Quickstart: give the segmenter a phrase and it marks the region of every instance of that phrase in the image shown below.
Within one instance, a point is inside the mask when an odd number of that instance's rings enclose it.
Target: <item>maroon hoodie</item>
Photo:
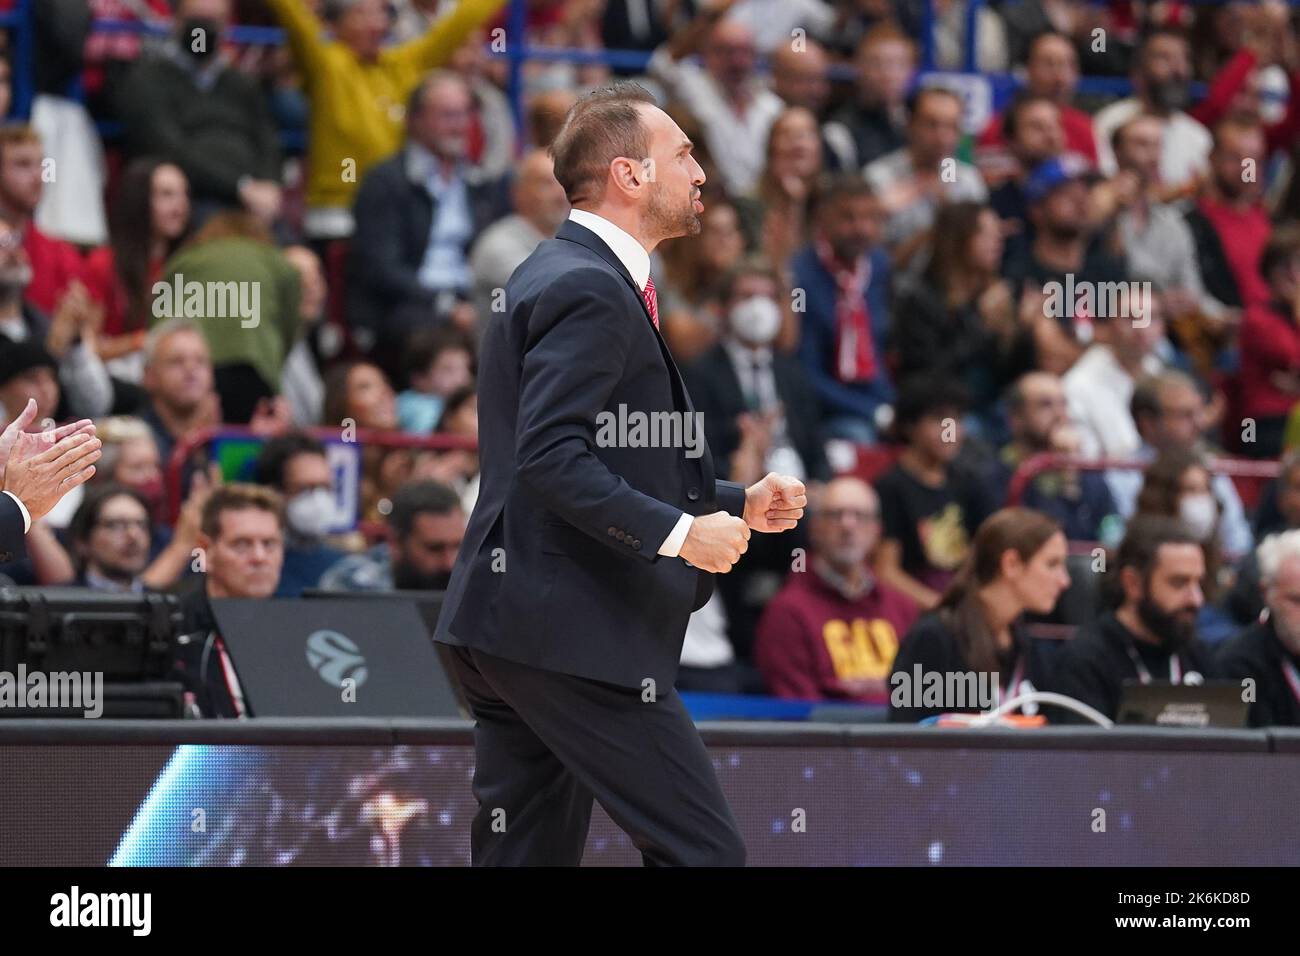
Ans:
[[[758,623],[754,657],[771,693],[779,697],[803,699],[846,699],[874,703],[888,702],[887,682],[900,642],[918,616],[918,608],[908,596],[878,581],[860,598],[849,600],[817,574],[811,562],[804,572],[792,572],[779,593],[770,601]],[[841,681],[871,677],[882,681],[882,690],[876,694],[855,693]]]

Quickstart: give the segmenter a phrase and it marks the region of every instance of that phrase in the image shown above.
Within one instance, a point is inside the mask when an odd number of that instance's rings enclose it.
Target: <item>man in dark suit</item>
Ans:
[[[101,456],[101,442],[94,434],[94,424],[89,420],[82,420],[39,433],[27,432],[37,413],[37,403],[29,398],[23,412],[0,433],[0,564],[18,560],[25,556],[24,537],[33,522],[47,514],[64,494],[89,479],[94,473],[93,463]]]
[[[704,747],[673,685],[688,618],[712,593],[713,574],[728,572],[746,549],[751,530],[778,532],[795,526],[807,501],[800,481],[771,473],[749,488],[719,480],[684,384],[661,337],[648,255],[662,239],[699,232],[701,170],[683,133],[640,86],[621,84],[591,93],[574,106],[551,147],[557,176],[574,209],[555,239],[547,240],[515,271],[505,290],[506,312],[493,314],[484,335],[480,365],[481,487],[443,605],[436,640],[450,645],[451,670],[476,720],[476,767],[473,788],[480,807],[470,831],[474,864],[578,864],[581,858],[594,797],[631,837],[648,864],[741,865],[745,849]]]
[[[502,179],[483,179],[467,162],[472,105],[471,92],[463,79],[455,73],[436,71],[422,82],[409,99],[407,141],[398,154],[370,169],[360,185],[354,207],[355,232],[350,243],[347,266],[348,317],[359,342],[391,374],[400,369],[399,353],[411,329],[453,319],[468,324],[473,312],[468,303],[472,286],[466,252],[484,228],[507,211],[506,187]]]

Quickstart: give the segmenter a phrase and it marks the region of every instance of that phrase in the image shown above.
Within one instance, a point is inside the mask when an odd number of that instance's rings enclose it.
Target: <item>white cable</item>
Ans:
[[[1108,729],[1114,726],[1112,721],[1091,707],[1071,697],[1050,692],[1033,691],[1020,694],[1003,703],[995,710],[972,717],[969,722],[969,726],[985,726],[995,723],[1005,714],[1029,702],[1057,705],[1080,715],[1098,725]]]

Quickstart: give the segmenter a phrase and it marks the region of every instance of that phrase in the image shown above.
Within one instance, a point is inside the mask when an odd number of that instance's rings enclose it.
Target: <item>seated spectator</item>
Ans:
[[[1024,613],[1049,614],[1071,582],[1066,568],[1067,544],[1063,532],[1049,517],[1025,508],[1007,508],[994,513],[979,527],[958,576],[949,584],[936,608],[918,620],[908,632],[892,668],[889,718],[890,722],[916,722],[948,712],[976,712],[993,708],[956,700],[945,700],[937,705],[916,706],[914,696],[922,696],[917,684],[928,674],[948,675],[967,674],[997,676],[994,706],[1025,693],[1043,689],[1051,677],[1046,659],[1020,626]],[[1038,709],[1030,704],[1024,712],[1034,714]]]
[[[1106,283],[1128,281],[1124,262],[1107,251],[1089,223],[1089,189],[1084,180],[1090,172],[1079,158],[1069,155],[1043,163],[1031,173],[1024,187],[1032,231],[1013,239],[1004,258],[1003,273],[1016,290],[1028,290],[1021,298],[1021,314],[1032,321],[1037,367],[1062,376],[1080,356],[1094,320],[1111,318],[1079,295],[1073,302],[1064,301],[1065,297],[1048,298],[1048,289],[1104,288]]]
[[[1216,365],[1216,358],[1241,316],[1216,299],[1205,289],[1190,227],[1177,207],[1161,200],[1158,178],[1163,126],[1159,118],[1142,113],[1118,127],[1113,134],[1113,146],[1119,173],[1109,182],[1095,189],[1092,196],[1099,218],[1111,224],[1132,280],[1150,283],[1161,299],[1166,323],[1203,375],[1208,375]]]
[[[1163,335],[1163,323],[1157,312],[1147,324],[1118,318],[1097,321],[1093,325],[1093,341],[1062,378],[1072,420],[1077,430],[1080,457],[1125,459],[1134,455],[1142,442],[1128,407],[1137,381],[1160,374],[1165,365],[1155,351]]]
[[[1077,455],[1079,448],[1078,434],[1070,422],[1065,394],[1060,378],[1045,372],[1030,372],[1019,378],[1008,391],[1006,405],[1012,440],[1000,450],[989,478],[989,485],[996,490],[997,500],[1005,501],[1012,478],[1019,466],[1032,457],[1042,454]],[[1041,472],[1026,485],[1019,503],[1049,516],[1060,526],[1067,539],[1079,541],[1108,541],[1118,538],[1118,527],[1121,523],[1103,475],[1097,471],[1086,471],[1075,468],[1061,468]]]
[[[1223,560],[1221,516],[1224,509],[1212,491],[1212,475],[1200,454],[1182,449],[1173,449],[1161,453],[1144,471],[1142,489],[1138,497],[1134,520],[1145,515],[1176,518],[1202,544],[1207,571],[1202,585],[1205,602],[1198,617],[1198,628],[1201,638],[1207,643],[1218,643],[1238,629],[1228,612],[1217,605],[1233,582],[1232,568]]]
[[[935,86],[918,89],[911,97],[906,145],[869,163],[861,172],[879,200],[886,216],[884,239],[899,270],[917,268],[925,263],[918,256],[926,244],[938,207],[944,202],[967,200],[983,203],[988,199],[986,185],[975,167],[957,158],[962,108],[961,98],[949,89]]]
[[[468,34],[446,65],[467,82],[471,94],[470,123],[472,133],[467,153],[467,160],[474,174],[485,181],[501,179],[509,175],[520,153],[512,105],[504,90],[508,82],[507,62],[490,54],[491,41],[485,28],[480,27]],[[600,65],[595,64],[585,69],[603,70]],[[525,99],[531,91],[526,80]],[[572,90],[574,85],[566,84],[564,88]]]
[[[832,480],[820,492],[810,513],[811,560],[791,572],[780,592],[769,602],[759,623],[754,657],[772,695],[808,700],[844,699],[883,704],[889,692],[886,683],[901,640],[917,618],[917,607],[908,597],[877,579],[870,565],[880,538],[880,503],[874,491],[859,478],[846,476]]]
[[[476,355],[473,341],[469,334],[455,326],[447,325],[430,330],[423,330],[413,335],[404,352],[408,388],[397,395],[397,411],[401,430],[417,434],[431,434],[442,419],[446,399],[455,391],[473,385],[476,373]]]
[[[1074,698],[1111,720],[1117,719],[1123,684],[1134,680],[1142,684],[1168,680],[1171,684],[1196,683],[1216,676],[1209,651],[1197,637],[1197,617],[1204,603],[1202,587],[1206,571],[1203,549],[1195,536],[1176,519],[1147,516],[1131,521],[1117,555],[1107,565],[1111,611],[1080,631],[1056,653],[1049,690]],[[1060,722],[1082,722],[1081,716],[1060,710]]]
[[[765,154],[765,165],[756,190],[751,195],[737,199],[737,208],[752,245],[759,247],[773,263],[786,263],[808,240],[808,209],[817,180],[822,171],[822,151],[816,117],[803,107],[790,107],[781,113],[770,127]]]
[[[718,477],[749,485],[773,471],[802,479],[823,479],[829,476],[819,428],[820,411],[803,366],[794,358],[772,349],[782,323],[784,298],[779,276],[768,261],[756,258],[744,261],[725,281],[726,332],[722,341],[703,356],[681,370],[696,410],[703,418],[706,437]]]
[[[477,325],[481,329],[495,313],[505,312],[504,288],[509,277],[542,240],[553,237],[568,215],[570,207],[562,187],[554,177],[552,160],[543,149],[534,149],[524,156],[516,166],[512,191],[514,212],[489,225],[475,241],[468,263],[473,282],[473,296]]]
[[[175,253],[189,226],[190,210],[187,179],[178,165],[154,158],[143,158],[133,161],[121,175],[111,206],[109,220],[110,244],[91,251],[85,262],[85,283],[90,297],[104,309],[103,326],[98,337],[99,354],[114,377],[137,384],[143,375],[143,349],[146,333],[151,323],[155,283],[161,278],[164,263]]]
[[[0,362],[6,352],[14,350],[14,361],[20,352],[37,365],[33,356],[49,361],[53,382],[67,404],[60,408],[60,394],[56,394],[41,417],[53,417],[61,411],[69,417],[97,417],[106,414],[113,404],[113,384],[96,350],[100,313],[78,282],[61,299],[53,316],[48,318],[26,299],[35,272],[16,231],[0,217]]]
[[[994,510],[978,479],[956,461],[965,440],[961,420],[965,412],[965,395],[952,380],[920,378],[907,381],[901,390],[892,428],[904,444],[896,465],[878,479],[875,486],[881,502],[884,535],[877,553],[875,571],[882,581],[909,596],[924,610],[933,609],[967,555],[971,538],[987,514]]]
[[[1003,121],[1010,165],[996,177],[1001,183],[990,192],[989,202],[1009,233],[1024,233],[1029,227],[1029,214],[1025,191],[1029,175],[1043,163],[1062,156],[1066,150],[1065,138],[1060,109],[1054,101],[1046,97],[1022,94],[1013,101],[1006,111]],[[995,178],[988,168],[998,171],[997,165],[984,161],[980,168],[991,185]],[[936,236],[943,234],[936,228]]]
[[[999,274],[1003,244],[999,217],[987,206],[965,201],[944,205],[936,216],[933,252],[922,274],[899,281],[892,311],[897,318],[890,337],[894,372],[900,380],[923,374],[961,380],[967,391],[979,431],[996,439],[1000,417],[996,407],[1001,394],[1016,373],[1030,366],[1034,343],[1015,314],[1016,306],[1012,290]]]
[[[129,152],[136,157],[156,157],[179,166],[189,182],[196,223],[223,209],[244,209],[268,225],[280,215],[282,196],[278,134],[261,90],[227,59],[222,49],[223,36],[232,16],[231,0],[178,0],[174,17],[175,33],[170,44],[137,60],[118,88],[115,105],[122,120]]]
[[[455,448],[450,450],[423,453],[416,458],[412,468],[412,478],[430,478],[453,488],[460,496],[463,510],[469,515],[477,499],[479,484],[479,457],[476,449]],[[477,387],[472,383],[460,387],[448,395],[435,433],[477,442],[478,435]]]
[[[169,463],[175,444],[195,430],[220,423],[222,419],[220,401],[215,390],[212,360],[207,341],[200,329],[187,319],[171,319],[154,326],[146,338],[144,349],[145,357],[142,385],[148,398],[139,415],[152,429],[161,460]]]
[[[209,600],[217,598],[269,599],[277,588],[283,559],[284,539],[284,504],[280,496],[270,489],[248,484],[229,484],[214,490],[203,507],[199,540],[202,573],[180,593],[183,636],[177,647],[176,673],[204,717],[244,717],[247,710],[235,671],[218,629]]]
[[[474,317],[469,297],[473,285],[467,252],[475,239],[501,213],[501,182],[477,180],[465,166],[470,96],[464,81],[455,74],[439,70],[423,81],[410,96],[407,141],[400,152],[371,169],[358,189],[354,211],[356,230],[348,256],[348,320],[359,343],[392,376],[398,372],[402,347],[412,330],[449,321],[472,329]]]
[[[153,528],[149,504],[141,494],[125,486],[110,482],[90,486],[69,527],[69,537],[78,571],[74,584],[98,591],[141,594],[147,589],[142,576],[150,556],[150,544]]]
[[[1254,693],[1249,712],[1249,722],[1252,727],[1300,726],[1300,531],[1292,530],[1265,539],[1257,549],[1260,585],[1267,613],[1235,637],[1219,646],[1217,659],[1218,673],[1225,679],[1252,681]]]
[[[1261,176],[1244,176],[1246,169],[1263,169],[1266,160],[1263,134],[1259,126],[1226,120],[1214,129],[1214,144],[1209,157],[1209,173],[1200,196],[1185,216],[1193,235],[1201,273],[1209,292],[1227,305],[1237,308],[1266,304],[1273,296],[1259,268],[1262,253],[1273,229],[1262,201],[1264,180]]]
[[[1283,451],[1283,439],[1288,417],[1300,399],[1300,317],[1296,311],[1300,302],[1300,227],[1288,225],[1277,228],[1261,254],[1260,271],[1269,289],[1269,301],[1248,307],[1240,333],[1241,409],[1248,422],[1253,423],[1254,441],[1242,441],[1243,453],[1257,458],[1275,458]]]
[[[401,145],[405,103],[427,72],[446,65],[465,39],[499,11],[505,0],[460,0],[423,35],[393,48],[382,46],[389,27],[383,0],[326,0],[321,5],[323,24],[307,0],[267,0],[288,35],[288,44],[305,81],[310,104],[310,127],[304,231],[311,240],[345,238],[354,231],[351,212],[358,183],[374,165],[393,154]]]
[[[719,280],[730,273],[746,254],[746,241],[736,206],[722,195],[703,192],[702,199],[705,209],[701,217],[701,231],[697,236],[685,237],[661,245],[656,254],[662,257],[663,269],[656,269],[652,258],[652,274],[663,276],[662,284],[656,283],[662,335],[678,363],[689,363],[715,345],[722,335]]]
[[[32,221],[42,197],[44,185],[44,152],[39,135],[29,125],[0,126],[0,217],[18,240],[30,266],[30,273],[24,294],[24,298],[44,314],[53,315],[67,293],[80,285],[83,271],[83,260],[76,247],[67,242],[47,236]]]
[[[325,323],[328,290],[320,259],[313,250],[304,245],[294,245],[283,249],[284,257],[299,275],[299,333],[285,359],[280,381],[282,393],[290,408],[293,422],[301,428],[317,424],[323,411],[324,387],[320,369],[322,360],[332,358],[338,353],[338,345],[332,336],[338,329]]]
[[[343,552],[325,542],[336,512],[336,497],[332,470],[327,459],[325,447],[317,440],[302,432],[291,432],[266,442],[262,447],[254,469],[256,483],[272,488],[284,497],[286,521],[283,562],[275,597],[298,597],[304,589],[317,587],[323,573],[344,556]]]
[[[320,587],[331,591],[445,590],[465,532],[466,517],[456,493],[450,488],[435,481],[425,480],[407,483],[395,495],[387,518],[388,540],[377,545],[365,554],[345,557],[322,577]]]
[[[1107,175],[1113,175],[1118,168],[1112,145],[1112,136],[1116,130],[1138,114],[1151,114],[1160,118],[1165,127],[1159,164],[1159,180],[1167,191],[1166,198],[1172,198],[1188,189],[1204,170],[1212,139],[1207,129],[1184,111],[1190,103],[1191,66],[1188,42],[1182,34],[1166,29],[1157,29],[1148,33],[1142,40],[1132,72],[1133,95],[1108,105],[1096,114],[1094,125],[1100,168]]]
[[[896,24],[886,21],[877,24],[867,31],[858,45],[853,62],[856,71],[855,98],[834,111],[826,125],[825,134],[830,150],[827,161],[838,171],[855,171],[904,146],[907,121],[906,99],[917,67],[916,45]]]
[[[382,370],[367,362],[351,362],[331,367],[326,376],[323,426],[332,428],[361,429],[379,432],[396,431],[398,427],[395,394]],[[362,521],[380,521],[396,490],[410,478],[413,456],[405,449],[387,449],[378,445],[363,443],[359,512]]]
[[[792,261],[793,287],[804,291],[799,344],[800,356],[823,409],[826,435],[863,443],[872,443],[888,418],[887,407],[894,401],[894,387],[885,362],[885,338],[890,325],[888,302],[891,261],[880,245],[882,225],[881,204],[861,178],[846,173],[831,179],[820,190],[814,205],[814,239]]]
[[[1203,428],[1206,412],[1203,398],[1194,381],[1181,372],[1167,371],[1156,377],[1141,381],[1134,391],[1130,406],[1131,416],[1142,442],[1131,458],[1142,463],[1152,462],[1161,452],[1177,450],[1204,454]],[[1219,539],[1228,560],[1235,561],[1253,548],[1253,539],[1240,497],[1231,478],[1223,473],[1212,478],[1211,489],[1220,506]],[[1131,470],[1114,469],[1106,473],[1106,480],[1120,514],[1127,519],[1134,513],[1142,482],[1141,473]]]
[[[1050,28],[1037,34],[1029,42],[1025,59],[1024,95],[1029,98],[1045,98],[1057,105],[1064,138],[1065,149],[1082,155],[1091,163],[1096,164],[1098,158],[1091,115],[1072,105],[1080,74],[1078,56],[1069,37]],[[1004,140],[1013,139],[1007,125],[1008,114],[1000,114],[990,120],[980,138],[980,147],[995,148],[1004,145]]]
[[[300,276],[255,218],[234,211],[215,214],[179,253],[166,262],[152,310],[151,323],[155,326],[170,318],[188,317],[203,334],[210,349],[215,386],[220,397],[223,421],[233,424],[249,424],[262,401],[278,394],[285,360],[298,334],[300,319]]]
[[[777,95],[763,85],[756,71],[757,50],[752,30],[743,23],[725,16],[725,5],[701,10],[690,24],[672,34],[671,38],[654,52],[646,71],[668,89],[670,101],[677,103],[693,118],[703,138],[702,146],[712,159],[722,186],[733,196],[748,195],[756,186],[764,164],[764,150],[770,127],[785,106]],[[698,52],[702,61],[698,65],[688,58]]]

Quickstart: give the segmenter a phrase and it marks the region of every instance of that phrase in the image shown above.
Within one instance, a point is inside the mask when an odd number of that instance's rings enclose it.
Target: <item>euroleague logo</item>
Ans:
[[[368,676],[366,662],[357,645],[342,633],[332,630],[317,630],[309,636],[306,643],[306,656],[309,664],[326,683],[342,689],[344,680],[351,679],[356,687],[362,686]]]

